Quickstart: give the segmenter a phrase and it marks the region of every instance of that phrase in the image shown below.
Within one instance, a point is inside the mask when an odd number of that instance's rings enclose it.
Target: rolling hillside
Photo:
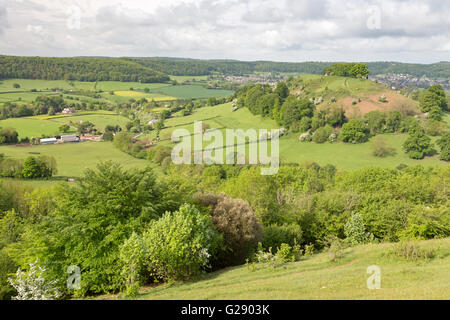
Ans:
[[[389,146],[395,148],[395,154],[383,158],[373,157],[371,148],[373,137],[369,142],[358,144],[340,143],[342,142],[321,144],[311,143],[303,143],[298,140],[300,133],[292,133],[280,138],[280,161],[287,163],[299,163],[307,161],[315,161],[320,165],[333,164],[338,168],[350,170],[371,166],[395,167],[401,164],[412,165],[446,165],[446,162],[439,160],[439,156],[428,157],[423,160],[414,160],[409,158],[402,149],[402,144],[407,138],[407,134],[383,134]],[[202,121],[211,127],[218,129],[225,135],[226,129],[273,129],[279,127],[274,120],[253,115],[246,107],[233,112],[231,103],[210,107],[205,107],[194,111],[192,115],[182,117],[176,116],[165,121],[165,127],[160,134],[161,140],[160,145],[173,146],[170,139],[172,132],[177,129],[184,128],[193,133],[193,127],[194,121]],[[155,132],[142,138],[152,139],[156,137]],[[204,142],[204,147],[209,144]],[[438,137],[433,137],[434,141]]]
[[[330,253],[321,253],[309,257],[305,257],[300,261],[273,268],[268,265],[260,265],[254,270],[245,266],[230,268],[205,275],[198,280],[184,283],[176,283],[144,288],[140,292],[136,299],[163,300],[181,300],[185,299],[202,300],[244,300],[287,299],[291,300],[304,299],[308,300],[321,299],[336,299],[340,300],[353,299],[406,299],[450,299],[450,238],[445,239],[425,241],[420,242],[419,247],[424,248],[435,248],[436,256],[430,260],[409,261],[389,254],[394,245],[389,243],[366,245],[345,249],[341,258],[333,262]],[[366,282],[369,276],[366,269],[373,264],[381,267],[381,290],[368,290]],[[110,299],[125,298],[124,296],[102,296],[101,299]]]

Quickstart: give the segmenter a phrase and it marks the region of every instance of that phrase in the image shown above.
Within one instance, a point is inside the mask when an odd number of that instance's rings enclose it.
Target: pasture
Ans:
[[[181,83],[189,81],[196,82],[206,81],[207,80],[209,76],[208,75],[200,76],[175,76],[171,75],[170,77],[171,79]]]
[[[69,143],[54,145],[24,146],[0,146],[0,153],[2,153],[7,157],[23,159],[29,156],[34,156],[43,155],[55,157],[57,164],[58,172],[55,178],[57,180],[62,177],[80,177],[86,168],[94,168],[98,162],[110,160],[121,164],[126,168],[133,168],[131,167],[143,168],[152,164],[149,161],[137,159],[119,150],[113,146],[111,142],[84,142],[80,143]]]
[[[69,124],[70,121],[74,122],[81,121],[89,121],[95,124],[96,128],[102,132],[107,125],[119,125],[123,127],[129,120],[113,112],[103,111],[97,112],[84,112],[76,114],[64,115],[63,114],[52,116],[45,115],[25,118],[13,118],[2,120],[0,120],[0,127],[11,127],[16,129],[19,134],[19,138],[41,137],[43,135],[59,135],[58,128],[64,124]],[[72,128],[71,133],[75,132],[74,128]]]
[[[229,96],[233,94],[234,92],[230,90],[212,89],[207,89],[202,86],[198,85],[178,85],[176,86],[162,87],[162,88],[151,90],[152,93],[159,93],[165,95],[176,97],[182,99],[190,99],[203,98],[216,97],[216,98]]]

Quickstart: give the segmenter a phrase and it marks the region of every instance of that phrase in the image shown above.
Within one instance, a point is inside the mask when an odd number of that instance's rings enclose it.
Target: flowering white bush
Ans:
[[[46,269],[36,265],[37,261],[33,264],[30,264],[30,269],[28,272],[24,272],[19,269],[17,271],[14,278],[8,278],[9,282],[14,288],[17,292],[17,296],[11,298],[14,300],[53,300],[58,298],[62,295],[56,287],[55,289],[56,281],[47,281],[42,276]]]

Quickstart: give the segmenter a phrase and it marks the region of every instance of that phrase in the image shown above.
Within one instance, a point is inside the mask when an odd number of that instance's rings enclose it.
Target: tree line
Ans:
[[[257,72],[291,73],[323,74],[324,69],[332,66],[332,62],[282,62],[262,61],[248,62],[232,60],[209,60],[187,59],[161,58],[125,58],[128,60],[136,62],[142,65],[167,74],[183,76],[210,75],[217,73],[235,75],[240,75],[251,74]],[[416,77],[426,76],[430,78],[439,79],[443,79],[450,78],[450,62],[441,62],[433,64],[414,64],[394,62],[363,62],[371,70],[372,74],[409,74]]]
[[[27,79],[58,80],[97,81],[112,81],[135,82],[142,82],[146,83],[155,82],[165,82],[171,80],[168,76],[160,72],[148,68],[136,63],[113,58],[53,58],[31,57],[0,56],[0,79],[20,78]]]

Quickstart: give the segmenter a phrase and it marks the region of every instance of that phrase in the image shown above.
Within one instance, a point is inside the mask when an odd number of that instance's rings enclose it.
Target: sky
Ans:
[[[450,61],[450,0],[247,0],[124,0],[0,0],[0,54],[24,56],[87,56],[180,57],[206,59],[233,59],[250,61],[261,60],[299,62],[304,61],[394,61],[420,63],[431,63],[441,61]]]

